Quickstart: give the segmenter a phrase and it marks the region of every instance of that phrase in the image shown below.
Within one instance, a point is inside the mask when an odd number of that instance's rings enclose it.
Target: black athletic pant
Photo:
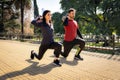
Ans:
[[[80,50],[78,54],[78,56],[83,49],[84,49],[85,45],[85,41],[82,39],[75,39],[72,41],[65,41],[63,42],[64,48],[64,54],[63,52],[64,57],[66,57],[70,54],[69,53],[71,50],[75,45],[79,45]]]
[[[42,59],[43,56],[47,49],[54,49],[54,53],[55,57],[57,57],[58,58],[61,53],[62,45],[60,43],[54,42],[48,45],[42,45],[39,47],[39,51],[38,56],[35,52],[35,56],[38,60]]]

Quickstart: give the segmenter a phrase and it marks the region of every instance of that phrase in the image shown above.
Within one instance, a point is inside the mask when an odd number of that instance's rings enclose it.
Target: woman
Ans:
[[[35,56],[38,60],[41,60],[43,56],[47,49],[54,49],[54,52],[55,58],[53,62],[55,64],[59,66],[61,66],[59,59],[58,60],[60,53],[61,55],[61,51],[62,47],[61,44],[57,43],[59,42],[54,42],[53,35],[53,29],[51,21],[51,12],[49,10],[45,10],[43,13],[42,18],[43,16],[42,22],[39,17],[37,20],[33,20],[31,23],[36,26],[40,28],[41,28],[41,30],[43,38],[41,44],[39,48],[39,52],[40,53],[36,54],[33,49],[31,52],[31,59],[34,59]]]

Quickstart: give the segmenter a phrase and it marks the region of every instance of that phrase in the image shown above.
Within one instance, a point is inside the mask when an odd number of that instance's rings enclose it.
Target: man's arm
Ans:
[[[77,33],[79,37],[83,39],[83,38],[79,30],[80,29],[77,29]]]
[[[66,17],[63,21],[63,25],[66,26],[68,25],[68,17]]]

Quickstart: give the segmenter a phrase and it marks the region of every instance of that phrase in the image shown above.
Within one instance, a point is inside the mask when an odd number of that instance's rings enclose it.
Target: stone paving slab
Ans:
[[[0,40],[0,80],[120,80],[120,56],[118,55],[111,56],[111,55],[106,54],[102,54],[84,51],[83,51],[81,55],[84,59],[84,61],[78,61],[73,59],[73,58],[76,51],[74,48],[70,53],[70,54],[67,59],[65,59],[61,56],[60,55],[60,59],[62,63],[62,67],[58,67],[52,64],[54,57],[53,52],[54,51],[49,49],[45,54],[42,60],[40,60],[40,61],[36,59],[32,60],[30,58],[30,51],[33,49],[38,52],[39,44],[33,44],[25,42],[12,41],[8,40]]]

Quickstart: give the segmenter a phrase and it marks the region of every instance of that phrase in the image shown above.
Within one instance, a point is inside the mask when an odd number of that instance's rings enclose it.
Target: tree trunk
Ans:
[[[3,14],[4,6],[4,2],[2,0],[1,5],[1,17],[0,28],[0,32],[4,32],[4,28],[3,19]]]
[[[21,34],[22,34],[21,38],[23,39],[24,31],[24,2],[25,1],[21,0]]]

